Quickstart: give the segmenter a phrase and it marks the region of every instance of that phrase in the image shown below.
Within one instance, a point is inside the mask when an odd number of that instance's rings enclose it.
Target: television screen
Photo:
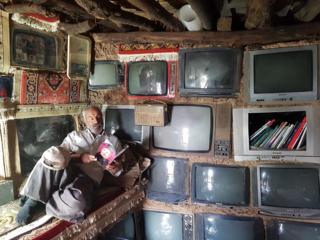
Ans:
[[[72,116],[66,115],[68,116],[61,116],[43,117],[35,118],[17,119],[16,121],[19,146],[20,159],[21,173],[24,175],[30,172],[36,163],[40,158],[45,150],[52,146],[56,146],[60,145],[69,132],[73,131],[75,128],[74,124],[74,120]]]
[[[263,166],[259,168],[259,178],[260,202],[261,206],[265,206],[289,208],[303,208],[320,209],[320,196],[319,173],[318,168],[290,167],[271,167]]]
[[[237,205],[244,206],[249,204],[249,191],[250,187],[249,180],[249,169],[245,167],[235,167],[219,166],[204,164],[198,163],[200,164],[193,164],[192,171],[192,200],[195,202],[212,203],[216,203],[226,205]]]
[[[138,62],[132,62],[128,63],[128,87],[128,91],[129,95],[137,96],[141,95],[142,96],[166,96],[168,89],[168,69],[167,62],[163,61],[142,61]]]
[[[8,76],[1,76],[0,79],[0,99],[3,98],[11,98],[12,94],[13,85],[13,81],[12,77]]]
[[[150,211],[144,211],[144,222],[145,238],[143,239],[150,240],[187,240],[192,239],[193,233],[192,216],[175,213],[170,213]]]
[[[170,122],[166,126],[162,127],[153,127],[153,144],[155,148],[165,149],[168,150],[202,152],[207,152],[211,150],[212,132],[212,111],[211,107],[202,105],[174,105],[169,107],[169,113],[171,113]]]
[[[156,200],[164,202],[175,203],[185,200],[188,196],[189,168],[186,159],[171,158],[157,157],[153,157],[154,161],[151,170],[151,174],[147,189],[147,198]]]
[[[89,89],[102,89],[117,86],[120,84],[120,80],[121,68],[120,63],[116,61],[95,61],[93,74],[90,75],[89,82]]]
[[[234,94],[238,91],[240,75],[240,62],[241,51],[238,49],[212,48],[206,49],[184,49],[180,50],[180,63],[181,75],[180,92],[182,96],[204,96],[202,95],[217,97],[225,95],[229,96]]]
[[[264,240],[264,228],[262,220],[259,218],[244,217],[228,216],[209,214],[203,213],[205,214],[196,214],[195,219],[195,232],[196,240],[208,239],[213,240]]]
[[[117,136],[120,140],[129,141],[134,141],[143,144],[147,149],[149,144],[149,127],[145,126],[135,125],[134,114],[134,105],[118,105],[110,106],[104,105],[102,110],[105,114],[105,129],[108,134],[113,134]]]
[[[114,226],[106,233],[105,234],[103,239],[108,240],[135,240],[135,223],[134,218],[132,214],[130,214],[124,219],[118,223]]]
[[[307,223],[288,221],[274,221],[268,224],[268,230],[267,239],[270,240],[320,240],[320,224],[311,223]]]
[[[251,52],[250,61],[251,65],[250,74],[250,82],[251,100],[255,101],[274,100],[298,100],[302,99],[309,100],[316,99],[317,95],[317,46],[307,46],[305,47],[261,50]]]

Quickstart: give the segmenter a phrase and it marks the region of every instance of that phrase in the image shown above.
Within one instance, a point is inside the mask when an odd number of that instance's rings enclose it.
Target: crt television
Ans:
[[[212,110],[210,106],[200,105],[173,105],[168,107],[169,117],[170,119],[168,124],[163,127],[153,127],[153,146],[156,148],[174,151],[204,152],[209,152],[211,148],[213,132],[213,121]]]
[[[114,226],[108,231],[105,233],[103,239],[110,240],[135,240],[136,238],[136,226],[135,219],[133,214],[129,214],[128,216]]]
[[[254,202],[261,211],[261,213],[272,215],[295,217],[316,218],[320,218],[320,180],[319,182],[320,166],[304,165],[260,165],[253,169],[253,174],[252,174]]]
[[[193,239],[193,219],[191,215],[187,214],[175,213],[152,211],[144,211],[144,226],[145,238],[143,239],[150,240],[165,240],[163,239],[170,240],[189,240]]]
[[[234,96],[239,90],[241,63],[241,49],[225,48],[201,48],[199,49],[182,49],[179,51],[180,63],[180,94],[183,96],[204,96],[213,97]]]
[[[90,75],[88,88],[92,90],[101,89],[103,89],[115,87],[120,85],[121,78],[123,74],[121,64],[117,61],[95,61],[94,66],[94,71]]]
[[[195,239],[198,240],[208,239],[213,240],[264,240],[265,238],[264,227],[262,219],[253,217],[228,216],[224,215],[219,215],[207,213],[195,214]]]
[[[318,93],[318,46],[314,45],[309,46],[304,46],[285,48],[270,49],[251,51],[249,53],[249,68],[250,90],[250,102],[284,101],[307,100],[316,100]]]
[[[288,221],[278,220],[280,221],[272,221],[268,223],[267,228],[267,239],[270,240],[320,240],[320,224],[300,222]]]
[[[189,172],[188,161],[185,159],[176,158],[168,157],[153,157],[153,163],[151,167],[151,171],[150,178],[147,188],[147,197],[154,200],[171,203],[177,203],[186,200],[189,195]]]
[[[248,108],[241,108],[233,109],[233,140],[234,158],[236,161],[259,160],[272,160],[276,161],[285,160],[295,160],[305,162],[311,162],[318,163],[320,159],[320,148],[317,146],[320,141],[320,130],[318,122],[320,115],[319,106],[291,106],[289,107]],[[299,139],[300,147],[296,143],[296,147],[290,148],[285,141],[292,141],[291,135],[285,133],[296,125],[299,127],[296,130],[289,132],[295,135],[297,141],[300,134],[304,134],[304,137]],[[269,131],[270,135],[265,139],[259,137],[257,142],[252,138],[255,132],[260,129],[265,129],[264,132]],[[298,126],[306,126],[305,131]],[[275,121],[271,126],[269,121]]]
[[[134,114],[134,105],[102,105],[102,111],[104,115],[104,119],[105,129],[108,133],[116,136],[123,141],[136,142],[140,144],[147,149],[149,148],[149,138],[150,126],[145,126],[135,125]]]
[[[211,203],[225,205],[248,206],[250,199],[250,178],[249,169],[245,167],[231,167],[227,166],[215,165],[203,163],[195,163],[192,167],[192,202]]]
[[[0,100],[10,99],[12,95],[13,85],[13,78],[10,76],[0,76]]]

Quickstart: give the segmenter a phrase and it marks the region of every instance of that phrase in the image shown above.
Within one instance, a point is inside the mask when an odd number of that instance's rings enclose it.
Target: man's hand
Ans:
[[[82,153],[80,156],[81,162],[84,163],[89,163],[93,161],[97,161],[96,157],[95,156],[88,153]]]

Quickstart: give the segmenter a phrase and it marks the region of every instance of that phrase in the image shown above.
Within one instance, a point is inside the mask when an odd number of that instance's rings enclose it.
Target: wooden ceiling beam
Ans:
[[[247,16],[245,22],[245,28],[248,29],[261,29],[267,27],[271,25],[271,7],[274,1],[275,0],[248,0],[248,5]]]
[[[12,14],[15,13],[34,13],[41,14],[45,16],[49,16],[51,17],[55,16],[54,14],[46,10],[47,9],[39,5],[31,3],[22,3],[20,4],[16,4],[6,5],[4,8],[5,11]]]
[[[145,32],[113,33],[103,34],[105,33],[99,33],[93,34],[94,42],[119,43],[177,43],[200,44],[213,44],[218,46],[233,47],[239,47],[247,45],[259,44],[266,44],[278,42],[292,41],[308,39],[320,39],[320,24],[316,22],[312,23],[309,23],[292,26],[280,27],[264,30],[239,31],[229,32],[173,32],[155,32],[149,33]]]
[[[70,35],[74,35],[84,33],[93,29],[96,25],[95,21],[91,20],[88,20],[74,24],[72,24],[60,22],[58,26],[59,30],[61,30],[65,32]]]
[[[128,2],[142,10],[153,19],[158,21],[162,23],[168,29],[176,31],[181,31],[185,30],[185,28],[181,22],[172,15],[163,7],[157,2],[153,0],[128,0]]]

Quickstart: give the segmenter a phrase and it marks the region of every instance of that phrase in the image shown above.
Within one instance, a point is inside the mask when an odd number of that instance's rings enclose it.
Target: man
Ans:
[[[34,213],[38,207],[45,204],[47,214],[73,222],[77,222],[83,219],[86,213],[91,209],[92,197],[95,191],[100,185],[104,174],[104,170],[108,170],[111,174],[115,174],[121,167],[121,163],[115,163],[104,168],[97,160],[95,156],[101,143],[107,141],[111,144],[117,152],[121,150],[121,144],[115,136],[107,136],[103,129],[103,123],[102,114],[99,108],[91,106],[83,110],[82,115],[86,128],[84,131],[74,131],[68,134],[67,136],[59,147],[53,147],[44,152],[41,158],[32,171],[24,187],[21,192],[23,196],[22,206],[15,220],[20,224],[26,224],[30,222]],[[56,167],[56,162],[57,162],[64,167]]]

